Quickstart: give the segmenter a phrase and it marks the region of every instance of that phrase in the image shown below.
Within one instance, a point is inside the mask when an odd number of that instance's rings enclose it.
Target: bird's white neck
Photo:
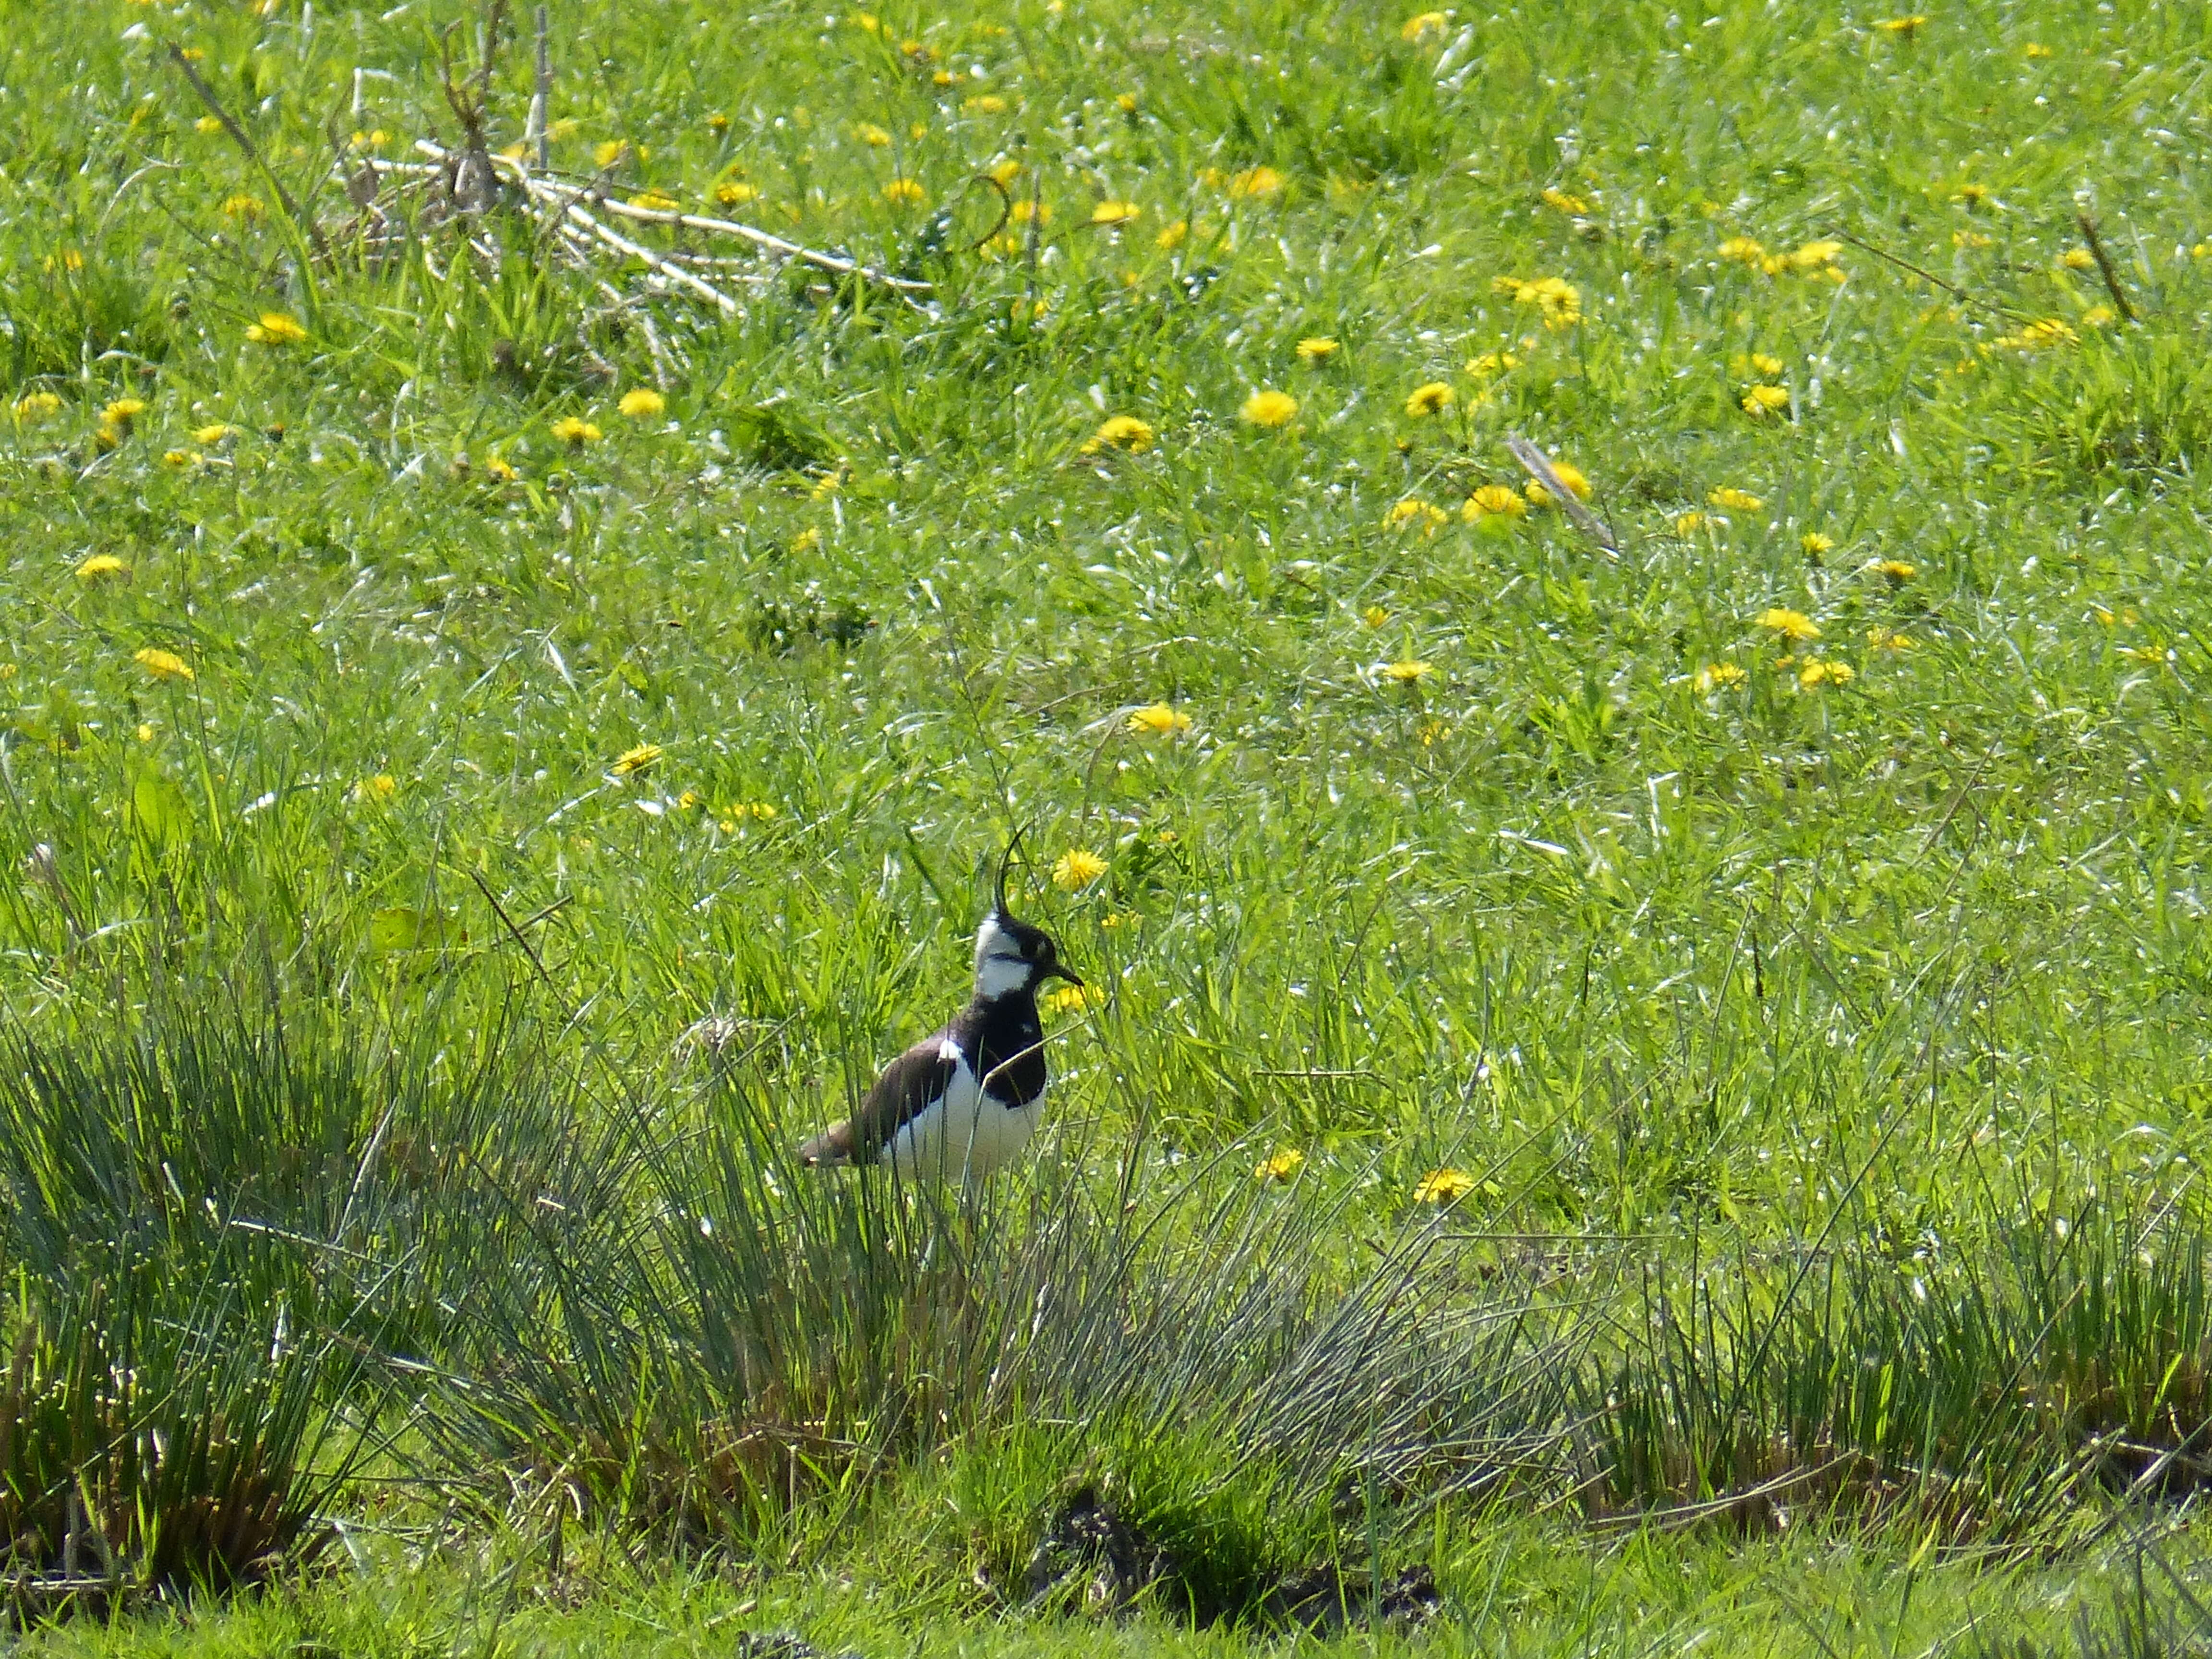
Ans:
[[[977,1000],[990,1000],[1029,988],[1033,983],[1033,965],[1024,959],[1014,939],[999,927],[994,917],[987,917],[978,929],[975,961],[974,995]]]

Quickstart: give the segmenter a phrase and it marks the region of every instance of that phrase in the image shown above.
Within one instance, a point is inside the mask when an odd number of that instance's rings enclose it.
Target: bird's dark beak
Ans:
[[[1075,972],[1055,960],[1041,969],[1041,977],[1057,977],[1066,981],[1079,988],[1084,988],[1086,982]]]

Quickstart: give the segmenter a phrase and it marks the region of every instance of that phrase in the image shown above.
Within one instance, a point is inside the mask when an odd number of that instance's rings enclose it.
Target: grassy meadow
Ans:
[[[8,9],[0,76],[0,1595],[33,1651],[76,1654],[759,1653],[787,1626],[831,1653],[1243,1652],[1346,1609],[1315,1638],[1365,1651],[2056,1656],[2203,1651],[2212,1565],[2192,1505],[2212,1474],[2212,703],[2206,8],[1966,3],[1892,15],[1802,1],[1462,10],[1090,0],[875,10],[553,0],[542,39],[531,5],[93,1]],[[1049,1129],[1028,1165],[965,1193],[799,1169],[792,1151],[959,1002],[995,862],[1019,830],[1013,895],[1093,988],[1053,1000]],[[1087,1502],[1117,1516],[1142,1571],[1119,1574],[1062,1524]],[[1364,1618],[1405,1575],[1434,1575],[1432,1619]]]

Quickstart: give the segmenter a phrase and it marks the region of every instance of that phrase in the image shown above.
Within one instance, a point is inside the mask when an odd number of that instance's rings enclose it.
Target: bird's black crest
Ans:
[[[1017,828],[1002,854],[996,876],[994,896],[996,914],[1011,919],[1012,914],[1007,902],[1006,884],[1011,866],[1021,842],[1027,826],[1024,825]]]

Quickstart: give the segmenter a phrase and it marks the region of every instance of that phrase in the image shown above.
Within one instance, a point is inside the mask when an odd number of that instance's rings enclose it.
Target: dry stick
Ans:
[[[2131,323],[2139,319],[2122,288],[2116,268],[2108,254],[2094,222],[2087,213],[2077,213],[2077,222],[2113,302],[2122,317]]]
[[[665,279],[689,289],[717,306],[726,315],[739,315],[741,308],[734,299],[690,271],[663,258],[600,222],[576,202],[555,200],[557,210],[607,246],[628,256],[636,258]],[[533,182],[526,179],[526,185],[534,200],[540,196]]]
[[[1913,263],[1838,228],[1829,233],[1832,238],[1861,249],[1887,263],[1907,270],[1948,293],[1961,302],[2011,320],[2023,320],[2023,314],[1990,302]]]
[[[767,251],[842,275],[859,276],[905,295],[927,295],[934,290],[928,283],[896,276],[842,257],[810,249],[740,222],[684,213],[641,208],[610,199],[602,199],[599,204],[609,212],[640,222],[678,225],[687,228],[738,236]],[[574,186],[532,179],[530,186],[572,199],[588,194]]]
[[[267,179],[295,228],[304,231],[319,255],[327,261],[331,252],[315,221],[304,216],[301,209],[247,134],[212,92],[190,58],[173,42],[166,45],[169,55],[212,114],[216,118],[233,141]]]
[[[990,173],[983,173],[971,176],[970,184],[980,181],[988,185],[997,192],[1001,199],[1001,212],[1000,217],[988,232],[971,244],[969,251],[972,253],[980,251],[996,238],[1012,216],[1013,204],[1012,197],[1005,184]]]
[[[1536,446],[1518,434],[1509,434],[1504,441],[1509,451],[1578,527],[1596,541],[1609,557],[1619,560],[1618,544],[1610,529],[1582,501],[1577,493],[1565,483],[1550,461]]]
[[[634,319],[643,334],[654,365],[654,376],[657,388],[665,394],[672,379],[669,354],[651,321],[649,314],[641,306],[637,306]],[[595,284],[620,313],[629,313],[636,302],[624,295],[610,283],[599,278]]]
[[[542,3],[535,8],[535,87],[529,111],[526,138],[533,143],[536,165],[542,173],[550,167],[550,102],[552,78],[548,6]]]
[[[641,208],[601,197],[576,185],[536,177],[511,158],[494,155],[494,167],[505,169],[532,195],[563,206],[590,198],[605,211],[639,222],[674,225],[711,233],[738,236],[768,252],[842,275],[855,276],[908,296],[930,295],[933,290],[928,283],[897,277],[842,257],[811,249],[740,222],[678,212]],[[416,150],[443,161],[448,153],[429,141],[417,141]],[[681,268],[639,252],[657,267],[679,272]],[[597,226],[587,213],[584,220]]]

